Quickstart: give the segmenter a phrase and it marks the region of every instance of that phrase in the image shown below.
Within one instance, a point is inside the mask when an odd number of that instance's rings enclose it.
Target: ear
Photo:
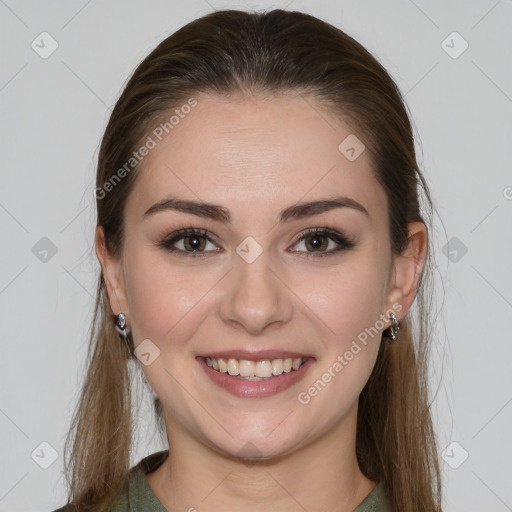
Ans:
[[[126,315],[128,325],[129,314],[125,283],[122,268],[122,261],[118,258],[114,258],[107,249],[104,230],[102,226],[97,226],[95,236],[95,247],[97,256],[102,268],[104,278],[107,289],[110,306],[113,313],[117,315],[122,312]]]
[[[404,251],[399,255],[394,255],[390,279],[388,285],[387,308],[391,309],[394,303],[399,303],[401,307],[396,314],[398,319],[403,318],[412,305],[416,294],[418,280],[426,258],[428,246],[428,240],[427,229],[423,222],[413,222],[408,224],[408,245]]]

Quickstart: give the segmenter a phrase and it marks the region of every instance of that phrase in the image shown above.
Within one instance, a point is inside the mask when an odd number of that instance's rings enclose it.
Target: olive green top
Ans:
[[[157,469],[167,458],[169,451],[165,450],[149,455],[141,460],[137,465],[132,468],[130,475],[123,490],[110,512],[167,512],[167,510],[158,499],[151,488],[145,476],[145,474]],[[357,508],[352,512],[392,512],[385,496],[382,484],[379,482],[376,486]],[[53,512],[69,512],[67,505]]]

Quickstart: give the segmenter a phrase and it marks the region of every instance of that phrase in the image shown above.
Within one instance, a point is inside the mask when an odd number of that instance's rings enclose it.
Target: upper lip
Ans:
[[[281,350],[261,350],[253,351],[241,350],[220,351],[198,354],[198,357],[223,358],[227,359],[232,358],[240,360],[260,361],[265,360],[282,359],[293,358],[291,359],[301,358],[305,359],[313,356],[301,353]]]

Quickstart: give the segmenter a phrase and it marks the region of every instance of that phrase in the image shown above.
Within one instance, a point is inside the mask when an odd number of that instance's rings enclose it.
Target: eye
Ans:
[[[213,237],[209,236],[206,230],[194,228],[183,229],[171,234],[171,235],[158,244],[162,247],[171,252],[179,253],[184,256],[191,257],[204,256],[200,253],[216,252],[220,249],[206,250],[208,244],[214,245]]]
[[[160,242],[159,246],[170,252],[176,253],[181,256],[190,257],[201,257],[206,255],[211,252],[218,252],[222,249],[216,248],[215,237],[209,234],[207,230],[190,227],[190,228],[180,230],[173,233]],[[301,235],[295,244],[300,246],[302,244],[304,250],[292,250],[291,252],[303,253],[300,257],[320,257],[332,255],[346,249],[351,249],[356,244],[337,231],[329,228],[311,228]],[[208,250],[209,243],[212,247]]]
[[[301,243],[306,252],[301,256],[306,257],[320,257],[332,255],[341,251],[344,250],[353,248],[356,244],[337,231],[329,228],[312,228],[303,233],[297,242],[300,247]],[[291,252],[302,252],[304,251],[294,251]],[[312,248],[312,252],[308,250]],[[332,250],[326,250],[330,248]]]

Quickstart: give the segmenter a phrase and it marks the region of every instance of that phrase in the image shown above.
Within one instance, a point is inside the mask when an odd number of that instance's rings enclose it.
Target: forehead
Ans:
[[[250,217],[266,215],[273,216],[285,207],[297,202],[344,195],[361,202],[374,218],[386,210],[386,196],[372,173],[369,152],[363,151],[355,160],[351,160],[338,148],[345,139],[352,141],[355,135],[350,126],[328,112],[325,107],[310,97],[298,95],[271,95],[254,97],[197,95],[197,105],[181,115],[178,124],[167,124],[168,135],[157,122],[154,127],[161,130],[148,133],[155,144],[139,165],[137,180],[128,200],[127,210],[140,216],[154,203],[169,195],[221,204],[232,210],[234,218],[244,222]],[[167,122],[174,112],[170,112],[161,123]],[[154,133],[161,133],[161,141]]]

